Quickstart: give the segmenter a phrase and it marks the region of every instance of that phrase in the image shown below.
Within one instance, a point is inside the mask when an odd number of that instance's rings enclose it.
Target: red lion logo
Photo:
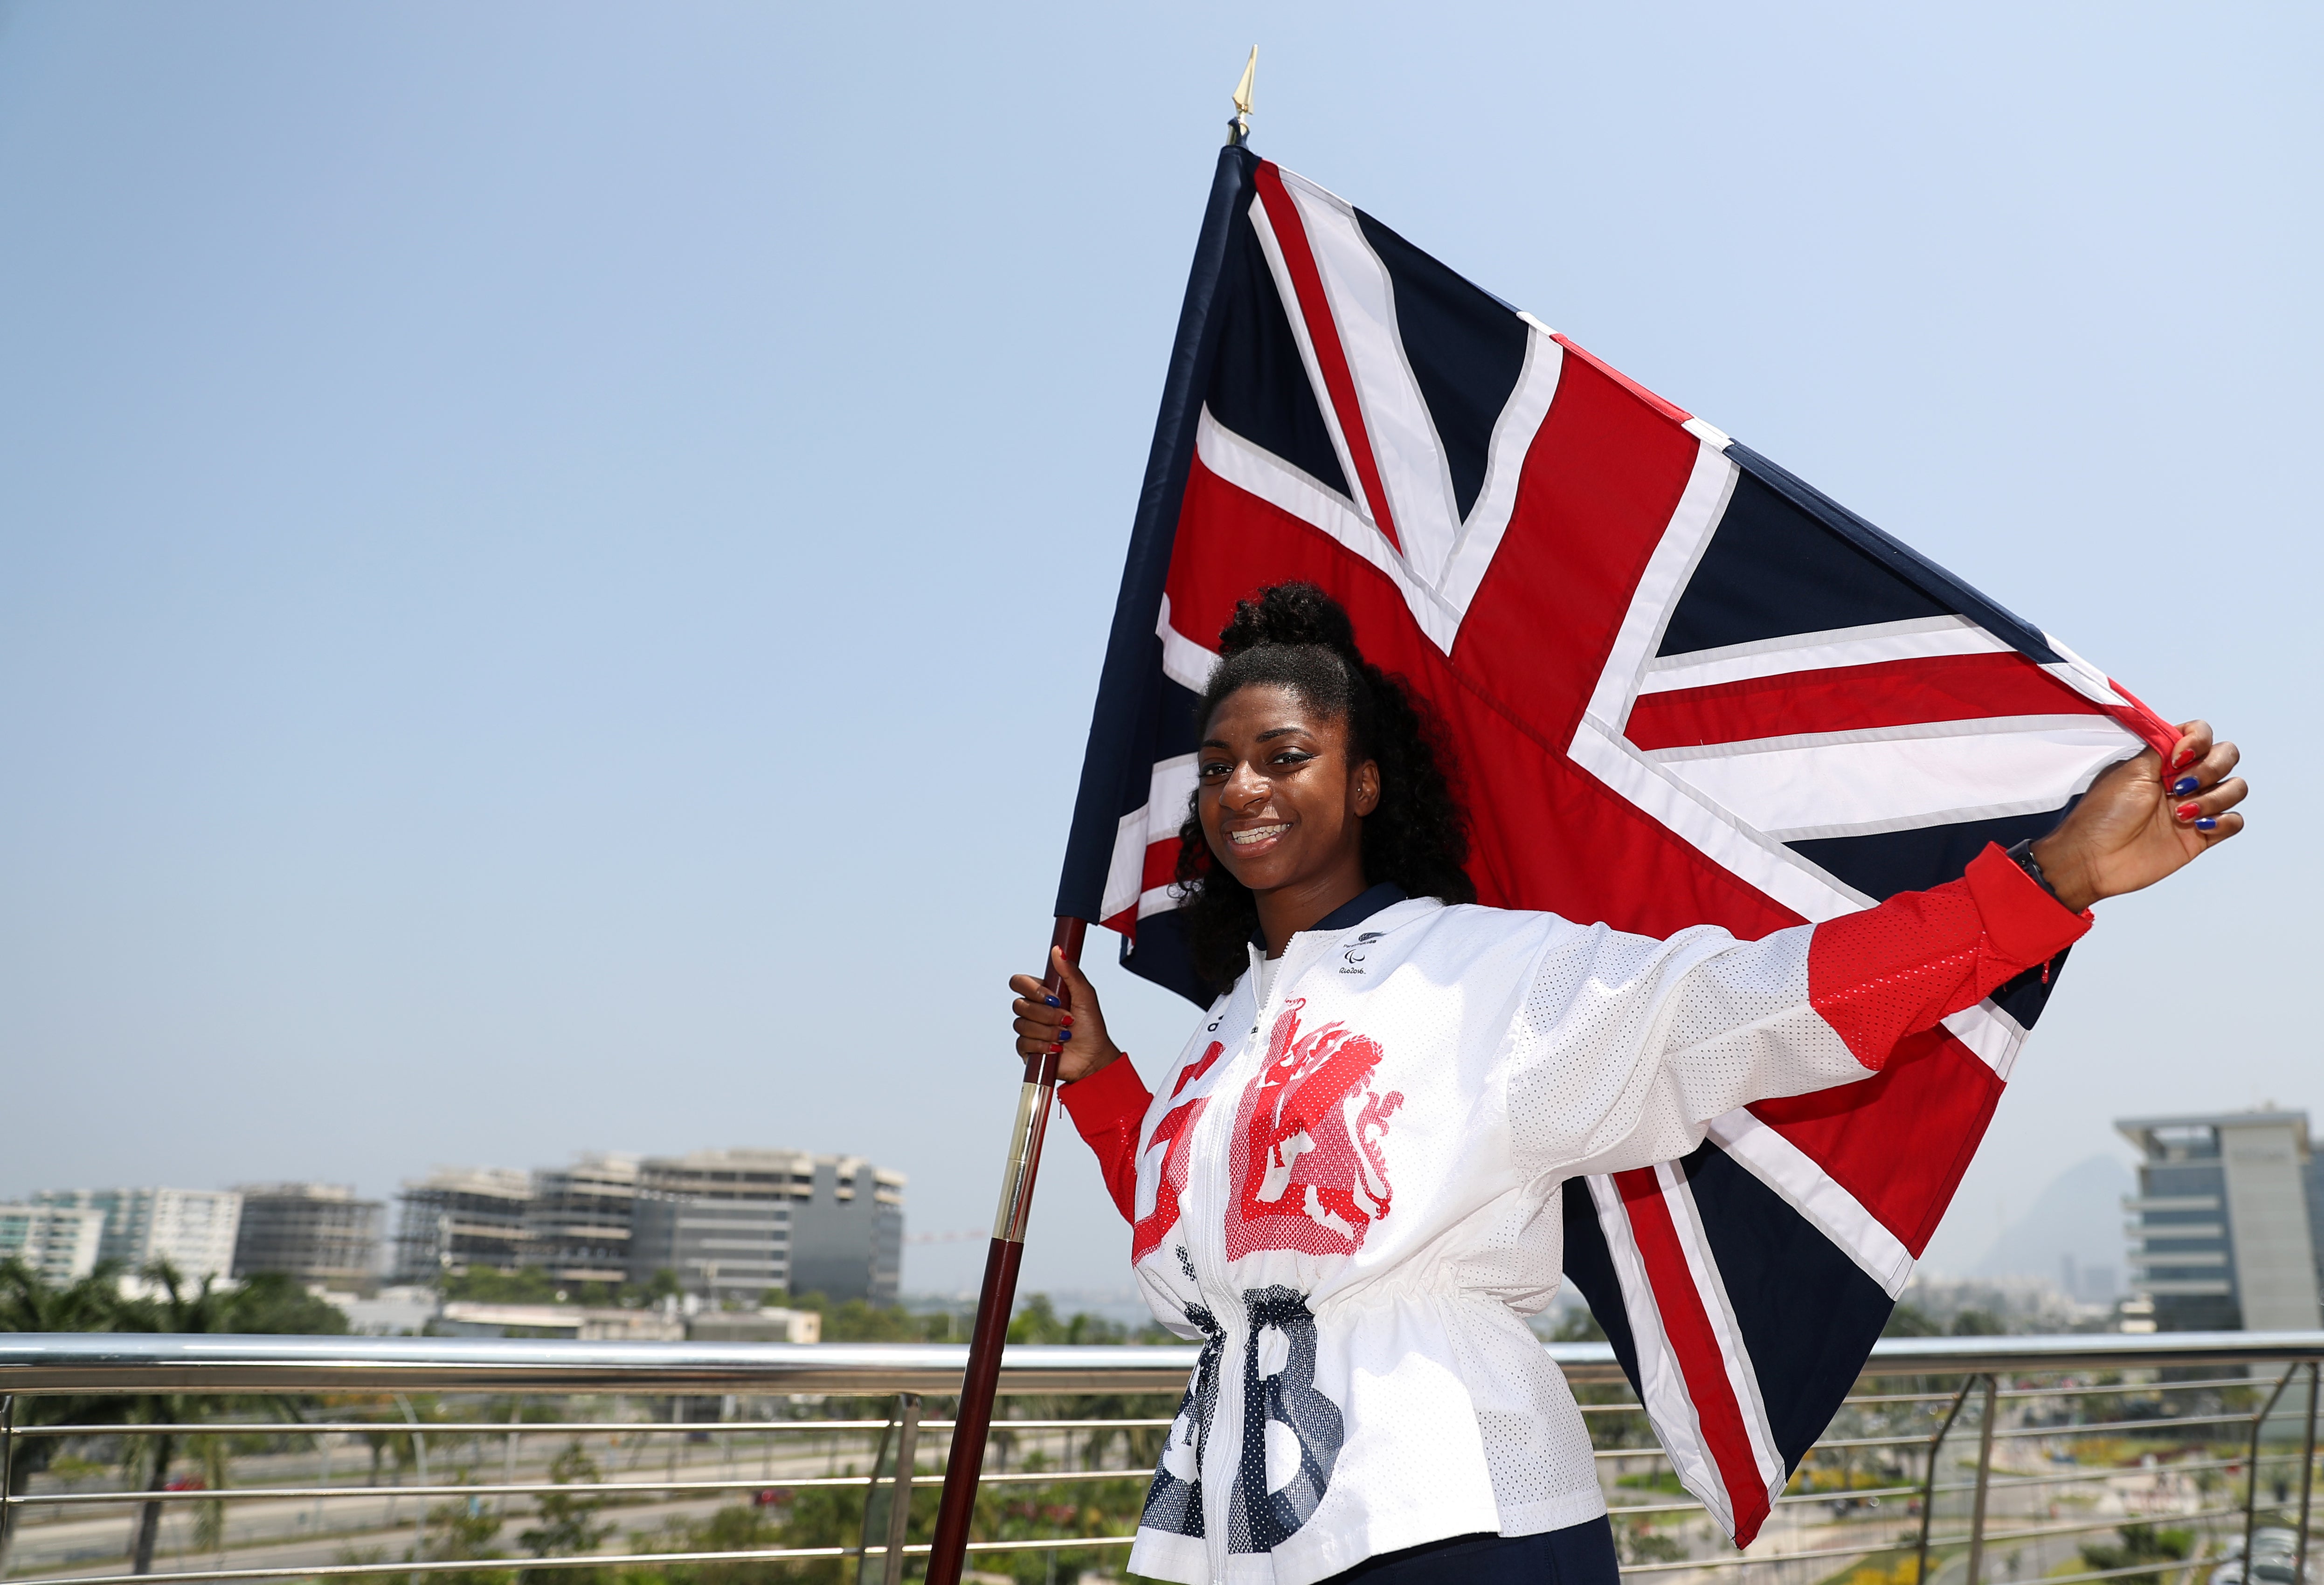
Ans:
[[[1388,1215],[1392,1193],[1381,1147],[1392,1115],[1405,1100],[1400,1092],[1374,1092],[1370,1080],[1384,1055],[1377,1042],[1333,1022],[1301,1038],[1296,1018],[1305,1000],[1287,1001],[1269,1034],[1267,1064],[1247,1087],[1239,1104],[1231,1146],[1231,1173],[1240,1187],[1226,1215],[1227,1254],[1231,1260],[1259,1249],[1289,1249],[1314,1255],[1351,1254],[1361,1247],[1370,1224]]]

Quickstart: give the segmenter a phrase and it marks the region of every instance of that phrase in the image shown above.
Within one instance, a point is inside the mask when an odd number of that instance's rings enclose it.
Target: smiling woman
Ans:
[[[1181,1581],[1556,1581],[1613,1585],[1617,1558],[1585,1428],[1566,1384],[1526,1327],[1563,1280],[1563,1184],[1682,1159],[1734,1108],[1872,1078],[1905,1041],[2059,953],[2090,928],[2089,903],[2160,880],[2241,827],[2236,750],[2198,722],[2182,726],[2168,773],[2152,750],[2103,775],[2051,836],[2021,850],[1987,849],[1952,883],[1746,943],[1709,926],[1658,940],[1536,913],[1475,906],[1459,803],[1429,725],[1397,682],[1363,659],[1344,612],[1312,585],[1286,584],[1239,605],[1200,705],[1197,775],[1178,873],[1200,967],[1221,992],[1155,1096],[1111,1041],[1094,991],[1058,954],[1059,997],[1028,975],[1011,981],[1019,1054],[1059,1053],[1064,1099],[1132,1230],[1132,1264],[1156,1316],[1204,1347],[1142,1515],[1133,1571]]]

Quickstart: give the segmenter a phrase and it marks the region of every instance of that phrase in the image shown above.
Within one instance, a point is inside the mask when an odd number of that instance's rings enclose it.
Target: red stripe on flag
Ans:
[[[1308,330],[1318,364],[1377,526],[1401,550],[1351,373],[1314,258],[1296,205],[1283,185],[1279,170],[1273,162],[1262,162],[1257,176],[1258,189],[1299,299],[1297,306]]]
[[[1677,423],[1683,424],[1692,416],[1687,411],[1648,390],[1627,375],[1588,353],[1563,335],[1553,333],[1553,338],[1570,354],[1584,361],[1657,412]]]
[[[1956,1189],[2006,1087],[1998,1076],[1958,1038],[1941,1027],[1900,1040],[1877,1074],[1864,1081],[1814,1093],[1756,1103],[1749,1110],[1802,1150],[1903,1242],[1916,1259],[1923,1254]]]
[[[1140,885],[1141,892],[1171,884],[1175,880],[1181,843],[1176,836],[1172,836],[1148,844],[1145,852]]]
[[[1748,1544],[1769,1513],[1768,1498],[1720,1348],[1685,1256],[1656,1169],[1641,1167],[1614,1176],[1653,1294],[1662,1329],[1682,1371],[1703,1439],[1729,1496],[1738,1544]]]
[[[2106,714],[2107,711],[2022,655],[2012,652],[1904,659],[1860,666],[1812,669],[1638,696],[1624,734],[1643,751],[1807,734],[2020,715]]]

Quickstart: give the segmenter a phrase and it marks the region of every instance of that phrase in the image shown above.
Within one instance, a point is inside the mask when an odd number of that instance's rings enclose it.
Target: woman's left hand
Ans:
[[[2079,911],[2106,898],[2141,889],[2170,875],[2243,828],[2244,816],[2232,811],[2249,791],[2243,778],[2230,776],[2240,757],[2233,742],[2215,742],[2208,722],[2182,723],[2167,778],[2159,756],[2151,749],[2102,774],[2060,827],[2034,845],[2033,857],[2065,905]]]

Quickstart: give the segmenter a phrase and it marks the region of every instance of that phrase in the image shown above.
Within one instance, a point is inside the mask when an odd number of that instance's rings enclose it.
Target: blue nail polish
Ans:
[[[2199,783],[2194,776],[2186,776],[2174,783],[2172,789],[2173,795],[2183,797],[2196,792]]]
[[[2197,830],[2208,832],[2217,828],[2218,822],[2217,818],[2206,816],[2198,818],[2193,824]]]
[[[1052,1008],[1058,1008],[1061,1004],[1057,997],[1050,996],[1045,998],[1047,1005]]]
[[[1073,1037],[1073,1032],[1070,1027],[1060,1030],[1058,1037],[1060,1042],[1069,1041]]]

